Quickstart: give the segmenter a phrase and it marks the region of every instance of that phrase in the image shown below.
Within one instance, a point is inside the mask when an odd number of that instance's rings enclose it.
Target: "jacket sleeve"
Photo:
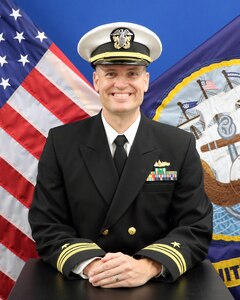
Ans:
[[[92,240],[80,238],[77,235],[72,222],[64,187],[64,182],[54,146],[52,131],[50,130],[42,155],[39,162],[37,181],[34,193],[32,205],[29,211],[29,220],[32,230],[32,234],[37,246],[38,253],[43,259],[57,269],[67,277],[72,277],[76,276],[71,272],[75,265],[87,259],[97,256],[104,256],[105,252],[95,243]]]
[[[180,171],[178,175],[178,179],[172,199],[172,203],[170,213],[170,219],[171,229],[165,237],[156,241],[137,252],[135,256],[146,256],[163,264],[167,270],[167,277],[159,276],[156,280],[172,282],[199,262],[206,258],[208,252],[208,248],[212,235],[212,205],[205,194],[203,173],[200,158],[196,149],[194,137],[191,137]]]

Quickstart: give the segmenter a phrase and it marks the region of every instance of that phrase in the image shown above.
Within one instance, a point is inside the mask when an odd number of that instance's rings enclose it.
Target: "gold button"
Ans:
[[[128,227],[128,232],[130,235],[134,235],[136,232],[136,228],[134,227],[130,227],[129,229]]]
[[[106,229],[102,232],[103,236],[104,234],[105,236],[109,234],[109,230],[107,229]]]

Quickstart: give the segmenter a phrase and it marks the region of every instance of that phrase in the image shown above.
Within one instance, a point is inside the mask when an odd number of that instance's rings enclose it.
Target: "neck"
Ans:
[[[120,115],[114,114],[110,114],[103,110],[103,115],[108,124],[116,131],[120,134],[124,133],[136,120],[140,113],[140,110],[137,111],[133,114],[118,114]]]

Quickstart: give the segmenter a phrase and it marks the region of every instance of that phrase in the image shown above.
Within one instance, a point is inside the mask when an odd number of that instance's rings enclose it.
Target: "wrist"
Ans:
[[[101,259],[102,258],[95,257],[97,258],[94,258],[91,262],[87,264],[85,268],[83,270],[83,274],[88,277],[89,277],[89,273],[96,264],[98,264]]]
[[[150,278],[156,277],[157,276],[161,273],[162,269],[162,264],[149,258],[144,257],[140,259],[147,265],[147,269],[149,270],[149,274]]]

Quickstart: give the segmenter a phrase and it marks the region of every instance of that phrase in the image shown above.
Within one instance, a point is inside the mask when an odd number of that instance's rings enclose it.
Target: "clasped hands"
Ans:
[[[128,255],[119,252],[115,253],[107,253],[103,258],[94,260],[83,270],[84,274],[88,277],[91,284],[96,287],[110,288],[129,287],[135,287],[143,285],[149,280],[154,277],[160,274],[162,268],[161,264],[153,260],[146,258],[136,259]]]

